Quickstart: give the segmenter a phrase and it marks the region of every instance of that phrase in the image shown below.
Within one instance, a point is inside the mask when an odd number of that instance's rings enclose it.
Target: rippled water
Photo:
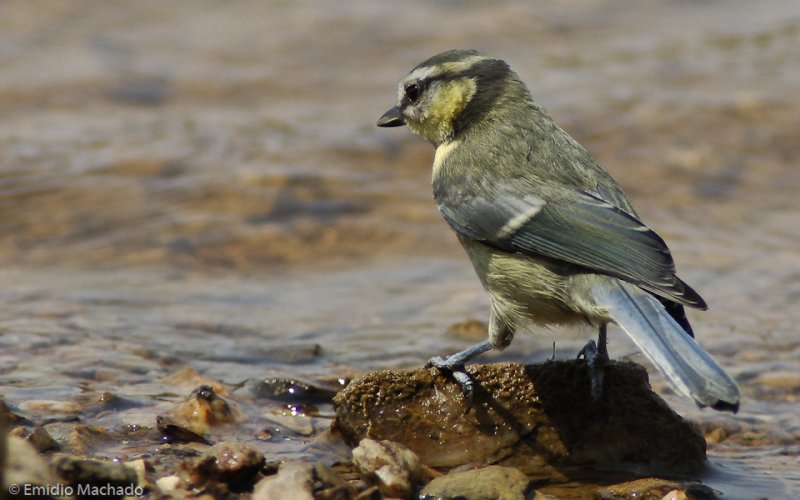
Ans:
[[[232,387],[248,379],[279,375],[324,382],[372,369],[417,366],[433,354],[457,350],[473,340],[445,334],[448,325],[487,315],[487,302],[462,251],[432,204],[429,184],[432,149],[402,129],[378,130],[373,122],[394,101],[396,81],[415,63],[445,48],[473,47],[508,60],[558,122],[588,148],[624,187],[645,219],[669,241],[682,276],[706,297],[711,311],[691,315],[699,339],[739,381],[746,397],[736,417],[697,410],[670,392],[657,372],[652,381],[675,409],[706,426],[728,429],[729,437],[709,445],[711,468],[706,481],[732,498],[800,496],[800,202],[800,5],[793,1],[667,2],[639,5],[609,0],[551,3],[409,2],[136,2],[112,7],[99,1],[5,2],[0,5],[0,388],[4,399],[33,420],[78,415],[86,422],[109,426],[130,423],[146,425],[194,388],[167,377],[186,367]],[[548,357],[556,340],[558,355],[571,356],[591,333],[557,330],[517,339],[500,359],[537,360]],[[93,414],[90,402],[105,390],[132,400],[131,409]],[[260,424],[262,405],[240,396],[251,422],[237,437],[246,441]],[[611,353],[644,361],[617,330],[611,333]],[[264,445],[269,454],[303,455],[306,439],[299,438],[280,448]]]

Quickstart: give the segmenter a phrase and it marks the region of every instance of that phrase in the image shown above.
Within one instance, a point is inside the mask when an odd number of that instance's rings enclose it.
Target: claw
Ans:
[[[608,360],[608,354],[606,346],[606,327],[604,324],[600,329],[599,339],[600,346],[594,340],[590,340],[578,353],[578,358],[586,359],[589,370],[590,384],[590,392],[594,402],[600,401],[603,392],[604,374],[604,366]]]
[[[453,364],[448,362],[449,358],[438,356],[430,359],[425,367],[434,367],[442,371],[447,372],[452,376],[456,383],[460,385],[461,391],[465,399],[466,403],[465,413],[469,412],[472,406],[474,399],[474,381],[466,371],[464,364],[460,363]]]
[[[469,412],[473,405],[474,401],[474,381],[463,367],[460,371],[451,371],[452,375],[456,382],[461,386],[461,390],[465,400],[465,414]]]
[[[466,401],[466,406],[465,413],[471,409],[474,401],[475,383],[465,369],[465,363],[470,360],[491,349],[493,345],[487,340],[475,345],[465,350],[448,357],[436,356],[431,358],[426,365],[428,367],[434,367],[440,370],[449,372],[455,381],[460,385],[462,393]]]
[[[594,340],[591,340],[579,351],[578,358],[586,359],[589,370],[590,384],[590,391],[593,401],[597,402],[601,399],[603,390],[604,371],[603,370],[604,361],[603,356],[599,355],[597,346]]]
[[[589,340],[579,352],[577,356],[577,360],[582,358],[590,362],[597,357],[598,351],[596,342],[593,340]]]

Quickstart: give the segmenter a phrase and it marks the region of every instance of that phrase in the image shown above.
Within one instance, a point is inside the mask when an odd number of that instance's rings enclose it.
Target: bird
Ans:
[[[578,355],[589,363],[592,397],[602,397],[602,368],[608,360],[607,326],[616,323],[680,393],[700,406],[737,413],[741,395],[737,384],[696,340],[684,308],[707,309],[707,304],[697,292],[677,276],[673,258],[664,240],[643,222],[617,182],[594,160],[588,151],[562,129],[532,97],[528,88],[506,62],[474,50],[457,49],[440,53],[418,64],[399,83],[396,104],[378,118],[377,127],[406,127],[435,146],[432,168],[433,196],[439,210],[465,250],[490,301],[487,339],[453,355],[432,357],[427,365],[451,372],[471,404],[474,387],[464,365],[489,350],[507,348],[517,332],[534,325],[588,324],[598,329],[598,341],[590,340]]]

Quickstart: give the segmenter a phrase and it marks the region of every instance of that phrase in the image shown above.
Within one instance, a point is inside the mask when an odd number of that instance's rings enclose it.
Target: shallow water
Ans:
[[[112,8],[99,0],[38,3],[11,0],[0,5],[0,380],[3,398],[33,420],[79,415],[85,422],[112,427],[125,423],[149,426],[196,386],[167,377],[186,367],[227,386],[250,420],[233,435],[246,442],[264,426],[263,414],[282,411],[275,403],[259,402],[235,384],[274,375],[327,383],[371,369],[419,366],[432,354],[457,350],[475,339],[444,334],[450,324],[487,316],[487,302],[460,247],[435,210],[429,190],[432,149],[402,129],[376,130],[374,120],[393,103],[396,81],[415,63],[447,47],[473,47],[508,60],[551,114],[619,180],[644,218],[668,240],[682,276],[703,294],[712,309],[691,315],[699,339],[738,380],[746,397],[737,417],[697,410],[671,392],[657,372],[652,382],[676,410],[708,427],[728,429],[728,436],[708,445],[712,471],[706,480],[729,498],[800,496],[800,202],[800,5],[793,1],[671,2],[637,6],[611,0],[549,3],[355,2],[135,2]],[[554,330],[520,338],[495,360],[540,360],[550,356],[554,340],[559,356],[571,356],[592,332]],[[293,435],[285,442],[258,442],[273,457],[304,456],[309,436]],[[120,411],[98,412],[91,401],[107,391],[134,402]],[[611,332],[611,353],[645,361],[618,331]]]

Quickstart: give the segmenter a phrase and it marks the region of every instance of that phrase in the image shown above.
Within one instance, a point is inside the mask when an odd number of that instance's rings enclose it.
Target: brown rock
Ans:
[[[17,492],[19,498],[26,496],[25,484],[29,487],[37,486],[58,490],[59,481],[52,468],[37,452],[31,444],[19,436],[9,435],[6,442],[6,449],[0,451],[5,454],[5,466],[0,476],[4,476],[0,482],[0,498],[8,491],[15,495],[14,491],[10,489],[11,485],[17,485],[21,488]],[[56,491],[55,496],[61,496],[60,492]]]
[[[245,491],[251,488],[256,476],[264,466],[266,461],[264,455],[254,448],[244,444],[232,442],[221,442],[208,449],[202,456],[197,458],[191,467],[195,480],[189,482],[196,484],[201,484],[210,480],[215,480],[226,484],[231,491],[238,492]]]
[[[256,485],[252,496],[253,500],[313,500],[312,488],[314,480],[312,464],[307,464],[296,462],[286,462],[281,465],[277,474],[262,480]]]
[[[211,385],[200,385],[172,412],[173,413],[162,422],[181,427],[201,436],[210,429],[215,427],[238,422],[243,419],[241,412],[236,406],[219,395]]]
[[[378,498],[367,496],[357,496],[354,488],[350,485],[334,470],[321,463],[284,462],[280,466],[277,473],[263,479],[256,485],[252,495],[253,500],[349,500],[355,498]]]
[[[608,465],[635,464],[640,467],[653,467],[661,471],[689,472],[701,469],[705,460],[705,442],[698,430],[671,410],[649,387],[646,370],[632,363],[612,362],[606,367],[603,399],[595,404],[589,393],[589,380],[585,361],[573,360],[525,366],[508,363],[470,366],[469,371],[476,383],[475,403],[468,413],[458,385],[437,369],[420,369],[413,371],[383,371],[369,374],[354,381],[335,398],[336,418],[334,425],[351,444],[365,438],[399,442],[414,451],[425,465],[442,468],[493,463],[516,466],[531,477],[563,478],[569,466],[597,464]]]
[[[53,422],[42,426],[44,431],[56,442],[60,450],[77,455],[90,455],[96,449],[100,448],[114,439],[112,434],[106,429],[102,427],[70,422]]]
[[[420,476],[421,470],[419,459],[413,452],[401,444],[389,441],[378,441],[370,439],[363,439],[353,451],[353,463],[364,477],[376,479],[382,494],[388,497],[408,497],[412,492]]]
[[[699,483],[684,483],[658,478],[644,478],[608,486],[601,494],[605,497],[618,498],[633,498],[645,500],[651,499],[656,500],[685,500],[689,499],[700,500],[708,500],[718,498],[712,489]]]
[[[184,403],[184,405],[175,412],[174,416],[184,415],[189,419],[198,418],[204,423],[211,427],[218,425],[239,422],[242,418],[240,411],[215,391],[213,387],[209,385],[202,385],[193,391]]]
[[[530,479],[517,469],[508,467],[490,466],[466,471],[453,472],[435,479],[423,488],[420,496],[439,498],[464,498],[472,500],[524,500],[529,489]]]
[[[37,452],[42,453],[50,451],[56,451],[60,450],[60,446],[41,426],[37,426],[29,430],[25,427],[20,426],[12,428],[9,432],[10,435],[14,435],[26,439],[35,448]]]
[[[315,481],[314,480],[313,495],[315,500],[348,500],[356,497],[356,492],[354,487],[346,482],[334,469],[318,462],[314,466],[313,470]],[[359,497],[365,500],[372,497]]]
[[[122,463],[109,460],[92,459],[81,456],[58,454],[53,457],[51,464],[61,478],[68,483],[73,485],[96,486],[110,486],[116,488],[126,488],[130,491],[139,484],[139,476],[135,470]]]

